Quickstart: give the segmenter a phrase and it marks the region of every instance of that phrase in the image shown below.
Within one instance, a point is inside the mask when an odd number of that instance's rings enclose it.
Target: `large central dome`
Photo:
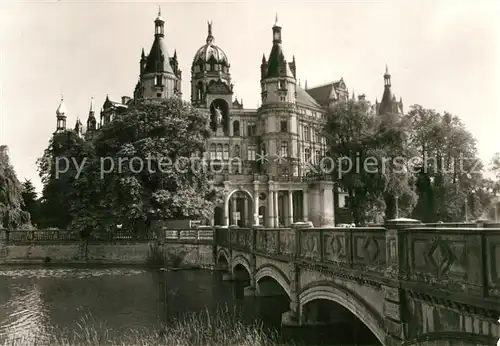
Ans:
[[[212,34],[212,23],[208,22],[208,35],[206,40],[206,44],[199,48],[196,53],[193,60],[193,65],[200,63],[211,63],[220,64],[230,66],[226,55],[222,49],[214,44],[214,38]]]

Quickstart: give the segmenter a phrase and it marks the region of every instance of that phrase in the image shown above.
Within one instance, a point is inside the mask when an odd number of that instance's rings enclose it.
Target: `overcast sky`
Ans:
[[[162,15],[166,21],[166,39],[171,55],[176,48],[183,73],[183,91],[185,100],[190,98],[190,68],[195,51],[206,42],[207,20],[213,20],[214,42],[225,51],[230,61],[236,96],[243,99],[245,107],[255,108],[260,98],[259,82],[262,53],[269,54],[272,43],[272,28],[276,11],[283,30],[283,47],[288,58],[295,54],[298,75],[303,85],[306,78],[309,87],[344,78],[350,91],[366,94],[371,101],[382,98],[383,76],[386,62],[392,75],[393,92],[402,97],[406,109],[415,102],[440,111],[446,110],[461,117],[478,140],[481,157],[488,161],[493,153],[500,150],[500,118],[497,99],[500,95],[500,25],[500,6],[492,0],[458,1],[344,1],[314,2],[298,1],[274,2],[265,0],[241,2],[189,2],[161,3]],[[41,156],[56,125],[56,110],[62,93],[68,110],[68,125],[73,126],[78,116],[85,124],[91,96],[95,97],[99,109],[107,94],[118,101],[123,94],[131,96],[138,78],[140,53],[142,48],[148,53],[153,39],[158,2],[99,1],[71,2],[62,0],[54,2],[0,4],[0,144],[8,144],[12,161],[20,180],[31,178],[39,190],[41,186],[36,169],[35,160]]]

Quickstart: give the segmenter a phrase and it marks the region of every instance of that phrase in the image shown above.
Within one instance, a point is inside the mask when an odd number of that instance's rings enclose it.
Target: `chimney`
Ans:
[[[122,96],[121,98],[123,106],[124,105],[125,105],[129,102],[131,98],[127,96]]]

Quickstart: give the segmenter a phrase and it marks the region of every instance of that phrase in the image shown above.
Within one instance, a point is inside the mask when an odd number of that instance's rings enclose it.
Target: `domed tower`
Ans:
[[[178,68],[177,58],[176,54],[171,58],[168,52],[165,40],[164,26],[165,22],[161,15],[161,10],[159,9],[157,18],[155,20],[155,37],[149,55],[145,55],[143,50],[141,54],[140,65],[140,77],[135,89],[134,94],[134,98],[168,98],[176,96],[181,96],[181,72]]]
[[[61,100],[59,105],[56,111],[57,122],[56,127],[56,132],[61,132],[66,130],[66,121],[67,117],[66,114],[67,112],[66,107],[64,103],[63,96],[61,96]]]
[[[263,55],[261,67],[261,85],[262,105],[259,110],[259,119],[263,130],[261,139],[260,152],[268,155],[272,158],[263,168],[270,174],[274,176],[294,175],[298,174],[298,133],[296,100],[297,94],[295,57],[289,64],[285,57],[282,46],[281,27],[278,23],[277,14],[273,30],[273,45],[268,60]]]
[[[191,82],[191,90],[192,88],[191,100],[193,105],[199,108],[209,108],[211,115],[211,126],[214,131],[218,126],[222,127],[225,134],[229,134],[229,109],[232,104],[233,90],[233,86],[231,83],[231,77],[229,72],[230,66],[226,55],[222,49],[214,44],[214,37],[212,33],[212,22],[208,22],[208,34],[206,40],[206,44],[199,48],[194,57],[191,70],[192,77]]]

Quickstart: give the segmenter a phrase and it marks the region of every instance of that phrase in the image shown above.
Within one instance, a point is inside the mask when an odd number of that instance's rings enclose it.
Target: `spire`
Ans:
[[[94,99],[92,96],[91,98],[89,112],[89,114],[93,114],[95,113],[94,106]]]
[[[214,40],[214,38],[212,32],[212,26],[213,22],[211,21],[207,21],[208,29],[208,33],[207,38],[206,40],[207,44],[212,44]]]
[[[272,29],[273,29],[273,43],[276,44],[280,44],[282,40],[281,39],[281,28],[278,23],[278,17],[276,12],[276,14],[275,23]]]
[[[355,100],[355,94],[353,89],[352,95],[352,99]]]
[[[304,89],[307,90],[308,88],[307,78],[305,81]]]
[[[384,86],[386,87],[390,87],[391,85],[391,75],[389,73],[387,63],[386,66],[384,77]]]
[[[146,58],[145,57],[144,47],[143,49],[142,47],[141,58],[142,59]]]
[[[176,59],[177,59],[177,52],[175,48],[173,58]]]
[[[159,36],[163,37],[164,35],[164,24],[165,22],[161,16],[161,9],[159,5],[158,8],[158,15],[154,22],[155,24],[155,36]]]
[[[278,15],[276,11],[275,18],[275,22],[274,27],[279,27],[278,20]]]
[[[265,54],[263,53],[262,59],[262,63],[265,64],[266,62]]]
[[[64,103],[64,98],[62,94],[61,93],[61,98],[60,103],[56,111],[56,114],[59,116],[65,116],[67,112],[66,107]]]

